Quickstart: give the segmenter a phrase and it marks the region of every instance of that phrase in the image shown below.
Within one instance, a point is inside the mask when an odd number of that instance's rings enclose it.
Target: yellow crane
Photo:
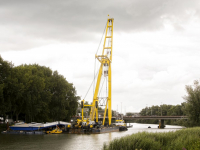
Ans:
[[[112,86],[111,88],[112,80],[111,67],[112,59],[113,41],[113,28],[114,18],[108,18],[106,28],[104,41],[102,55],[95,55],[95,58],[100,62],[100,66],[96,82],[96,85],[93,97],[93,101],[91,105],[84,105],[84,98],[81,102],[82,114],[82,121],[80,120],[76,121],[79,122],[84,122],[83,111],[84,106],[89,106],[91,107],[90,116],[87,120],[87,124],[89,124],[89,121],[94,122],[95,116],[96,113],[96,122],[98,122],[98,105],[101,98],[98,96],[100,88],[100,84],[102,77],[102,75],[107,78],[106,83],[108,85],[107,92],[108,93],[106,97],[102,98],[106,101],[105,107],[103,121],[103,126],[105,122],[106,113],[108,108],[108,119],[109,125],[111,125],[112,113],[111,105],[112,99]]]

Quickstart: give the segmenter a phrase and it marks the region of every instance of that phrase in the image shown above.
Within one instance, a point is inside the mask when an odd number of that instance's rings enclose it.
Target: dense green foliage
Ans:
[[[150,107],[143,108],[140,112],[141,115],[144,116],[181,116],[186,115],[185,111],[184,107],[185,109],[185,103],[180,104],[182,105],[167,105],[165,104],[158,106],[159,105]]]
[[[134,150],[138,149],[147,150],[160,150],[158,149],[165,150],[199,150],[200,148],[200,128],[190,128],[186,129],[182,129],[174,132],[154,133],[142,132],[130,135],[117,139],[115,139],[109,143],[109,145],[104,144],[103,149],[106,150]]]
[[[186,108],[186,103],[184,102],[185,103],[181,103],[181,105],[167,105],[165,104],[158,106],[159,105],[155,106],[143,108],[140,112],[140,115],[143,116],[185,116],[187,115]],[[186,120],[165,120],[165,124],[172,125],[179,125],[188,126],[188,121]],[[141,123],[159,124],[159,120],[138,120],[135,122]]]
[[[8,111],[10,110],[9,103],[11,102],[8,100],[6,101],[4,97],[4,92],[5,90],[3,89],[6,89],[10,79],[11,75],[11,68],[12,64],[5,61],[3,61],[3,60],[0,56],[0,114],[4,114]]]
[[[195,80],[193,86],[189,85],[186,85],[187,96],[184,97],[185,101],[186,99],[186,105],[187,103],[186,108],[187,115],[189,118],[189,122],[190,126],[199,126],[200,124],[200,106],[199,108],[200,104],[200,88],[199,81]]]
[[[0,124],[0,132],[5,131],[7,129],[7,125],[5,124]]]
[[[145,116],[187,116],[190,118],[187,120],[166,120],[165,123],[166,124],[180,125],[193,127],[195,126],[199,126],[200,124],[200,86],[199,81],[195,80],[194,83],[194,85],[186,85],[186,89],[187,95],[182,98],[184,98],[186,102],[181,103],[181,105],[175,105],[177,106],[162,104],[164,105],[148,107],[144,108],[140,111],[140,115]],[[158,123],[158,120],[138,120],[135,122],[142,123]]]
[[[16,120],[20,119],[29,122],[35,121],[36,122],[41,122],[61,120],[69,120],[71,116],[75,114],[78,106],[78,101],[79,97],[76,96],[76,91],[74,86],[70,83],[61,75],[57,71],[53,71],[49,68],[35,64],[31,65],[22,65],[15,67],[11,63],[4,61],[0,56],[0,115],[3,116],[8,115],[12,117]]]

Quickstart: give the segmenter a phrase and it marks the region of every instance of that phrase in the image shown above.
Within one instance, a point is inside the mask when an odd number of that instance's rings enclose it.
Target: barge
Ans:
[[[57,121],[55,122],[39,123],[34,122],[30,123],[23,123],[25,122],[16,123],[16,124],[9,127],[10,129],[11,130],[3,131],[2,134],[45,134],[46,132],[47,131],[52,130],[58,127],[62,128],[62,131],[70,131],[67,129],[71,127],[71,123],[61,121]]]
[[[120,127],[114,126],[112,127],[108,127],[94,128],[85,129],[83,128],[70,128],[68,132],[68,133],[73,134],[98,134],[112,132],[116,132],[120,131],[119,128]]]
[[[32,134],[45,134],[49,132],[50,133],[56,129],[58,128],[63,132],[61,133],[74,134],[97,134],[113,132],[126,131],[127,131],[127,127],[125,126],[116,126],[116,124],[114,124],[110,126],[105,126],[98,124],[100,125],[95,124],[94,126],[90,127],[90,125],[86,126],[77,126],[77,124],[70,123],[61,121],[56,121],[56,122],[38,123],[33,122],[31,123],[23,123],[25,122],[20,123],[16,123],[16,124],[9,127],[10,129],[6,131],[0,132],[3,134],[25,134],[29,135]]]
[[[71,126],[71,123],[61,121],[57,121],[55,122],[39,123],[34,122],[30,123],[23,123],[25,122],[19,123],[14,124],[16,125],[10,126],[11,131],[12,130],[17,131],[33,131],[46,130],[50,128],[55,128],[57,126],[62,126],[67,127]]]

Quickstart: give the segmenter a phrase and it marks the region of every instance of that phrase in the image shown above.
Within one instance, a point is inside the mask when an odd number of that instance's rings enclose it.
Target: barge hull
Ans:
[[[17,131],[34,131],[44,129],[44,127],[12,127],[11,125],[10,129]]]
[[[105,133],[114,132],[118,132],[119,131],[119,127],[102,127],[104,128],[95,129],[97,128],[87,129],[80,129],[82,128],[78,129],[73,128],[69,129],[69,133],[72,134],[98,134]]]
[[[5,134],[29,134],[27,135],[36,134],[41,134],[39,135],[44,134],[46,134],[42,131],[4,131],[0,133]]]

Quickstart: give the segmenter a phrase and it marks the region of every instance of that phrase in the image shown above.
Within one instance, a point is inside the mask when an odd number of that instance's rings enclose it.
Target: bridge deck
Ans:
[[[129,120],[144,119],[155,119],[153,120],[157,119],[162,120],[160,119],[164,120],[177,119],[188,119],[188,117],[186,116],[140,116],[138,117],[123,117],[124,120]]]

